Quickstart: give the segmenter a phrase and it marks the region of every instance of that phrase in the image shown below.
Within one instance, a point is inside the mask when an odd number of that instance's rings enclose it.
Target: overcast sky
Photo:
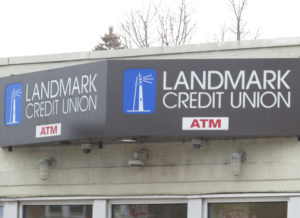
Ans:
[[[147,0],[53,0],[0,0],[0,57],[32,55],[73,52],[80,51],[91,51],[100,40],[100,36],[105,33],[110,25],[114,25],[117,31],[120,21],[124,18],[125,12],[131,9],[139,9]],[[293,37],[300,36],[300,0],[250,0],[245,13],[245,19],[247,22],[247,28],[255,32],[256,28],[260,28],[262,34],[260,38],[270,38]],[[213,35],[218,33],[223,23],[227,23],[229,25],[232,14],[228,5],[228,0],[190,0],[194,11],[194,18],[197,23],[197,33],[192,43],[204,43],[213,38]],[[160,0],[165,4],[171,4],[174,6],[179,0]]]

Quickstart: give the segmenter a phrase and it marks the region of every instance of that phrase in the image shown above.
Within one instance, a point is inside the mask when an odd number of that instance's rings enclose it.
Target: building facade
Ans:
[[[209,218],[253,217],[260,218],[295,218],[300,216],[300,159],[300,142],[297,134],[289,136],[271,137],[199,137],[195,136],[179,137],[170,137],[166,135],[159,137],[149,137],[125,138],[121,135],[102,139],[98,137],[87,140],[65,140],[23,145],[7,144],[0,149],[0,205],[2,218],[52,218],[56,217],[73,218],[151,218]],[[155,48],[64,54],[24,57],[0,58],[0,74],[2,78],[15,77],[39,71],[45,71],[59,68],[93,63],[103,60],[128,60],[225,59],[300,58],[300,38],[231,42],[216,44],[190,45],[179,47]],[[9,141],[18,140],[18,135],[8,134],[4,137]],[[144,107],[140,104],[137,110],[144,111]],[[139,164],[144,164],[144,167],[131,167]],[[11,119],[17,122],[17,117]],[[142,102],[140,96],[137,101]]]

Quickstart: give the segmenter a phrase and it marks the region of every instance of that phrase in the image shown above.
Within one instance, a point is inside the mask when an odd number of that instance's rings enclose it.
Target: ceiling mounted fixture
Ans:
[[[131,167],[143,167],[145,163],[146,160],[148,160],[148,150],[146,149],[142,149],[140,150],[139,150],[133,153],[133,159],[128,161],[128,166]]]
[[[129,143],[133,143],[137,142],[137,138],[133,138],[135,137],[131,138],[118,138],[117,140],[118,142]]]
[[[235,177],[236,176],[240,175],[242,166],[242,161],[243,163],[246,159],[246,153],[244,151],[240,151],[238,152],[232,153],[230,157],[231,167],[232,173]]]
[[[43,158],[39,160],[39,173],[40,179],[45,180],[47,180],[49,176],[49,168],[54,166],[55,160],[53,157],[45,157],[47,158]]]

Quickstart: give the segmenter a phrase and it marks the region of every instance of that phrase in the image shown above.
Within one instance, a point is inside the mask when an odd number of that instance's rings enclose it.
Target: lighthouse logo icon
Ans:
[[[124,72],[123,89],[123,112],[129,114],[150,114],[155,111],[156,89],[156,71],[152,69],[129,69]]]
[[[10,84],[6,86],[5,99],[5,125],[10,126],[15,125],[19,125],[22,121],[22,101],[23,91],[23,87],[21,83],[16,83],[14,84]]]

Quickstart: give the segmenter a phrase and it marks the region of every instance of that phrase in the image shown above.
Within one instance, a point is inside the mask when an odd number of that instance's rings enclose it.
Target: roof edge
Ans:
[[[179,46],[159,47],[129,49],[97,51],[77,52],[71,53],[49,54],[45,55],[25,56],[8,57],[4,58],[0,58],[0,66],[7,65],[29,64],[36,63],[42,63],[59,62],[72,61],[113,59],[123,58],[128,57],[128,58],[153,56],[154,55],[165,55],[172,54],[205,52],[214,51],[246,49],[262,48],[279,47],[296,46],[300,46],[300,37],[295,37],[291,38],[286,38],[268,39],[254,40],[236,41],[213,43],[192,44]]]

